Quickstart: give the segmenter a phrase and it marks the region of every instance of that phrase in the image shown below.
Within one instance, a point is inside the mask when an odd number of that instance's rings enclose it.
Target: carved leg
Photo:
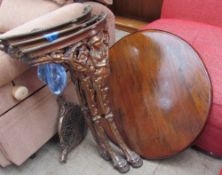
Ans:
[[[107,115],[106,114],[106,118],[108,122],[110,127],[113,134],[116,139],[117,143],[123,152],[126,157],[127,161],[133,166],[131,167],[137,168],[141,167],[143,164],[143,162],[139,155],[128,148],[128,147],[123,140],[122,137],[119,132],[116,126],[115,122],[113,118],[113,114],[111,113]]]
[[[106,135],[105,131],[103,127],[99,121],[100,119],[96,121],[95,120],[94,126],[95,124],[95,128],[99,137],[101,143],[103,144],[107,151],[111,159],[112,159],[113,165],[120,173],[124,173],[128,172],[130,168],[127,162],[123,157],[119,155],[115,152],[113,150],[109,142],[109,140]]]
[[[96,101],[94,88],[92,86],[91,79],[88,77],[83,77],[80,83],[82,91],[82,94],[86,99],[90,114],[91,119],[89,121],[88,119],[89,125],[90,126],[92,121],[93,125],[92,127],[91,125],[92,134],[94,134],[95,138],[101,149],[105,154],[109,153],[108,154],[111,159],[113,163],[113,166],[122,173],[129,171],[129,166],[126,160],[122,157],[114,152],[109,142],[109,140],[106,135],[105,131],[100,121],[102,120],[102,118],[99,114]]]
[[[102,157],[106,160],[109,161],[110,159],[110,157],[106,149],[103,144],[101,144],[98,136],[92,121],[90,116],[89,109],[88,109],[85,95],[84,91],[85,90],[80,88],[81,86],[85,87],[86,85],[87,84],[83,82],[79,79],[74,77],[74,75],[77,73],[71,71],[71,77],[73,82],[76,82],[74,86],[77,92],[77,94],[78,100],[82,107],[81,109],[83,113],[84,118],[97,144],[99,148],[99,152]]]
[[[94,125],[93,124],[93,123],[90,118],[89,115],[88,109],[85,107],[83,107],[82,110],[84,114],[85,120],[87,123],[88,127],[89,127],[92,134],[94,138],[94,139],[98,145],[99,147],[99,152],[102,157],[106,160],[109,161],[110,159],[110,157],[107,150],[106,151],[106,146],[105,148],[104,144],[101,143],[99,138],[97,134],[97,132]]]
[[[106,115],[105,116],[105,120],[106,119],[110,127],[113,134],[116,139],[118,145],[123,152],[127,160],[134,168],[138,168],[142,166],[143,162],[139,155],[134,152],[130,150],[123,140],[122,137],[119,132],[113,119],[113,115],[111,111],[109,99],[107,94],[108,94],[109,89],[106,81],[109,74],[109,72],[107,68],[103,69],[105,68],[99,70],[103,72],[103,76],[94,77],[94,81],[93,82],[95,91],[96,91],[97,96],[100,109],[101,110],[103,114],[108,114]]]

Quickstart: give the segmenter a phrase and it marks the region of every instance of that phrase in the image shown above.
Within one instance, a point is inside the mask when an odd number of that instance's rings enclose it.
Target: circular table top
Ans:
[[[109,80],[111,91],[111,104],[117,125],[124,139],[129,146],[143,157],[149,159],[160,159],[172,156],[184,150],[192,144],[205,126],[211,104],[211,84],[206,70],[197,52],[188,44],[180,38],[172,34],[163,31],[153,30],[146,30],[129,35],[122,39],[113,46],[110,51],[110,57],[111,75]],[[112,133],[109,134],[112,139]]]

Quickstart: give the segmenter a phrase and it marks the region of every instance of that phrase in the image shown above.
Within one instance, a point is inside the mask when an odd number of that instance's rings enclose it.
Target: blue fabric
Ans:
[[[58,39],[59,37],[59,33],[57,32],[52,32],[54,33],[44,34],[46,35],[42,36],[50,42],[52,42]]]
[[[50,91],[55,95],[61,95],[64,90],[67,84],[67,76],[65,68],[62,65],[58,64],[46,64],[38,66],[38,68],[37,72],[39,79],[47,84]]]

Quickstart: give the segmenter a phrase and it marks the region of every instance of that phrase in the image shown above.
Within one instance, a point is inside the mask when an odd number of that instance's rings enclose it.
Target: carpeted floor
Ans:
[[[58,143],[55,143],[55,141],[50,141],[38,151],[35,158],[29,160],[24,164],[21,167],[11,166],[4,169],[0,169],[0,175],[120,175],[117,171],[113,169],[110,163],[105,161],[99,157],[96,146],[94,142],[90,133],[88,133],[87,137],[82,144],[77,147],[69,156],[67,164],[60,164],[58,161],[59,154],[59,150]],[[144,161],[143,167],[139,169],[135,169],[131,168],[131,170],[127,175],[219,175],[220,168],[222,167],[222,160],[215,159],[196,151],[192,149],[189,149],[184,152],[170,159],[159,161]],[[119,39],[128,33],[120,31],[116,31],[117,39]]]
[[[51,141],[41,148],[34,159],[30,159],[24,164],[20,167],[12,166],[8,167],[5,169],[0,169],[0,175],[120,175],[117,171],[113,169],[110,163],[103,160],[98,154],[96,146],[89,132],[88,135],[81,145],[80,145],[69,155],[67,164],[60,164],[58,160],[59,154],[59,148],[55,141]],[[192,149],[189,149],[184,152],[171,159],[160,161],[144,161],[144,165],[139,169],[135,169],[131,168],[131,170],[127,175],[219,175],[220,168],[222,167],[222,160],[215,159],[196,151]]]

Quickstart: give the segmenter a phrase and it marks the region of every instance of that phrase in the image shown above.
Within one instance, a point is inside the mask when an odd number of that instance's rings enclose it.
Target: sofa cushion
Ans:
[[[160,19],[146,26],[145,29],[157,29],[162,30],[178,35],[192,45],[200,54],[207,69],[212,82],[213,90],[213,103],[208,122],[205,129],[203,133],[197,142],[199,146],[210,151],[209,146],[211,149],[211,151],[221,156],[222,156],[222,151],[221,147],[222,143],[222,135],[222,75],[222,50],[221,52],[222,44],[222,28],[202,23],[181,20],[171,19]],[[214,138],[218,138],[216,142]]]
[[[20,0],[3,0],[1,5],[0,8],[0,33],[3,33],[8,31],[31,20],[43,15],[60,7],[60,6],[55,3],[49,1],[43,0],[22,0],[22,4]]]
[[[81,3],[75,3],[73,4],[67,5],[56,10],[48,13],[24,24],[9,31],[3,34],[2,36],[14,35],[31,32],[31,31],[41,29],[49,28],[63,23],[68,22],[82,15],[83,11],[86,6]]]
[[[161,17],[164,18],[170,18],[183,19],[201,22],[206,23],[213,25],[215,25],[222,26],[222,1],[220,0],[164,0],[162,9],[162,13]]]

